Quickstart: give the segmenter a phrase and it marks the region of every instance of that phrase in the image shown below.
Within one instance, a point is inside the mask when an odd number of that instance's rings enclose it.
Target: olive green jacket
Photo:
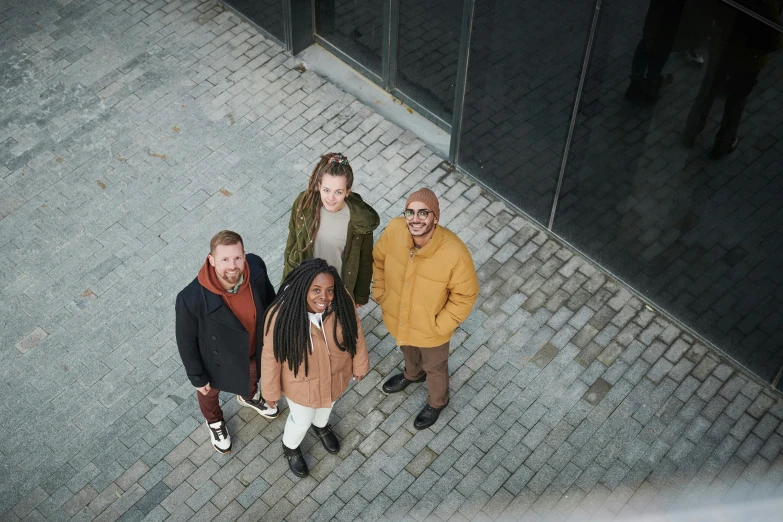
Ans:
[[[372,276],[372,266],[373,232],[381,223],[377,212],[356,193],[350,193],[345,200],[350,212],[350,219],[346,245],[344,250],[341,276],[343,283],[357,304],[363,305],[369,301]],[[297,208],[305,192],[301,192],[293,203],[289,223],[289,232],[284,255],[283,279],[304,260],[314,258],[313,248],[314,238],[310,237],[308,232],[314,218],[313,213],[297,215]]]

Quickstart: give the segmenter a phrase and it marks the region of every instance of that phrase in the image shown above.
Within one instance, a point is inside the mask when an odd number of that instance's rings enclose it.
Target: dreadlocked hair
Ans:
[[[353,172],[347,158],[341,153],[330,152],[321,156],[310,176],[307,187],[297,209],[297,214],[300,215],[304,213],[313,217],[308,236],[312,240],[317,233],[320,225],[320,211],[322,204],[319,188],[324,175],[330,175],[346,178],[346,188],[350,191],[353,181]],[[309,247],[308,243],[299,251],[303,252]]]
[[[334,278],[334,299],[322,316],[323,321],[331,314],[335,314],[333,335],[339,349],[355,356],[358,337],[358,327],[354,304],[343,284],[335,268],[322,259],[316,258],[303,261],[298,267],[291,271],[283,282],[277,296],[266,311],[265,318],[265,335],[274,321],[275,326],[273,334],[273,351],[275,359],[281,363],[288,362],[288,367],[296,376],[300,365],[304,362],[305,376],[309,370],[307,353],[310,345],[310,322],[307,312],[307,295],[313,281],[318,274],[327,273]],[[341,345],[337,333],[338,322],[342,329],[343,341]]]

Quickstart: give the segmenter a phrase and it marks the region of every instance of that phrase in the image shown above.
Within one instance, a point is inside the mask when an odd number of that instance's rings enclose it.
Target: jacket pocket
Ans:
[[[282,386],[282,392],[287,398],[289,400],[297,404],[305,406],[309,406],[311,402],[311,394],[310,390],[312,382],[303,380],[295,379],[297,380],[283,381]]]

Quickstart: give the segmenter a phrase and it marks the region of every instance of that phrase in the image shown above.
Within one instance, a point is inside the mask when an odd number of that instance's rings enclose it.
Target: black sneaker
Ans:
[[[253,399],[246,399],[239,395],[237,395],[237,399],[240,404],[245,407],[249,407],[253,409],[262,416],[268,419],[274,419],[280,414],[277,406],[273,407],[269,406],[261,397],[259,400]]]

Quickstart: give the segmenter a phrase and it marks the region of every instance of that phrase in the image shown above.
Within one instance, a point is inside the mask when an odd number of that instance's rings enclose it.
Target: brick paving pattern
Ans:
[[[0,390],[5,398],[0,405],[0,520],[377,520],[598,519],[783,495],[783,400],[649,308],[611,278],[443,164],[423,143],[298,64],[213,1],[1,1],[0,17],[0,258],[7,269],[0,274]],[[279,446],[286,413],[271,423],[226,398],[225,409],[235,446],[230,456],[214,453],[174,343],[173,297],[197,272],[213,231],[233,227],[245,237],[248,249],[263,256],[278,279],[290,204],[319,153],[342,149],[353,161],[359,192],[389,221],[414,186],[429,185],[441,196],[442,222],[459,233],[472,251],[482,285],[479,303],[452,340],[452,402],[432,429],[417,432],[411,424],[427,397],[421,384],[387,397],[379,386],[402,362],[374,304],[361,308],[373,370],[337,401],[332,420],[344,446],[338,455],[328,455],[311,434],[303,442],[313,474],[302,481],[291,474]]]

